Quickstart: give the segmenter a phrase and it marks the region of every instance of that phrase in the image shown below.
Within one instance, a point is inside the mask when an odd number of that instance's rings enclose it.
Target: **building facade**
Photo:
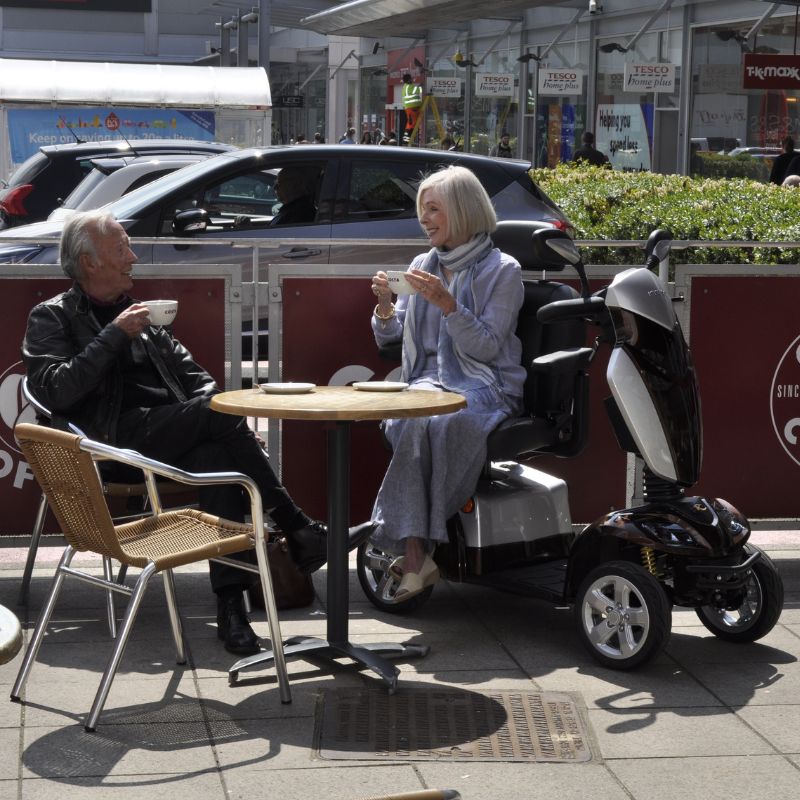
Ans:
[[[401,144],[406,125],[400,89],[404,73],[423,86],[425,101],[419,125],[405,131],[411,145],[448,146],[489,154],[507,131],[514,155],[546,167],[571,159],[584,131],[591,131],[615,168],[712,175],[739,175],[767,179],[769,159],[786,135],[800,135],[798,115],[797,6],[756,0],[658,0],[633,5],[622,0],[502,3],[501,19],[482,19],[479,4],[452,2],[452,28],[428,10],[447,7],[450,0],[421,1],[412,29],[393,16],[391,0],[351,3],[310,0],[302,6],[319,12],[302,18],[285,0],[238,5],[234,0],[133,0],[86,3],[87,10],[66,10],[47,0],[0,2],[0,57],[175,63],[258,64],[268,67],[273,103],[271,142],[283,144],[318,133],[334,141],[350,126],[362,131],[393,132]],[[358,9],[360,19],[325,18],[345,7]],[[425,28],[428,17],[438,26]],[[742,148],[746,156],[729,155]]]

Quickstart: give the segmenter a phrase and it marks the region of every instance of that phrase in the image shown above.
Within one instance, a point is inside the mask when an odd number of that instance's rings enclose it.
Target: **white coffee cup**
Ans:
[[[142,302],[148,309],[151,325],[156,326],[162,326],[172,324],[177,314],[178,304],[178,300],[150,300]]]
[[[391,270],[386,272],[389,286],[393,293],[400,295],[414,294],[417,290],[411,286],[407,279],[405,271],[397,271]]]

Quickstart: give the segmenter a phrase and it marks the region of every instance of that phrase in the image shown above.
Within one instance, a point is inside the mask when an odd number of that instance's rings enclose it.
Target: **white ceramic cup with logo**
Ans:
[[[142,302],[148,309],[151,325],[156,326],[163,326],[172,324],[177,314],[178,304],[178,300],[149,300]]]
[[[406,277],[405,271],[399,271],[391,270],[386,272],[387,276],[388,284],[393,293],[397,295],[403,295],[414,294],[417,290],[411,286]]]

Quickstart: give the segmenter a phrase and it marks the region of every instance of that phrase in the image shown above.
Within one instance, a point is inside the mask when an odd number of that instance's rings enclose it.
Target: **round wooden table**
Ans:
[[[348,639],[348,567],[350,424],[355,421],[431,416],[452,413],[466,407],[466,400],[456,393],[415,390],[393,391],[366,391],[347,386],[322,386],[301,394],[273,394],[254,389],[225,392],[215,395],[210,406],[217,411],[241,416],[296,420],[335,421],[328,432],[328,544],[327,623],[326,638],[294,637],[285,643],[284,656],[307,654],[329,657],[333,661],[345,655],[375,672],[395,691],[399,669],[382,658],[381,654],[400,656],[418,656],[427,654],[426,646],[385,643],[354,646]],[[264,651],[239,660],[229,670],[230,681],[236,681],[239,671],[273,659],[273,651]]]

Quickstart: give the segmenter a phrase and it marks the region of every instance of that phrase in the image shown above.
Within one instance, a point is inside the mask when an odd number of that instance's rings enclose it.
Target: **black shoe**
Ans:
[[[369,521],[349,528],[349,540],[348,549],[353,550],[368,540],[377,528],[376,523]]]
[[[240,591],[232,594],[218,595],[217,602],[217,612],[218,638],[223,640],[225,649],[229,652],[238,655],[251,655],[260,651],[258,638],[250,625],[244,609],[243,598]]]
[[[286,538],[289,548],[290,556],[300,572],[304,574],[310,574],[322,567],[327,562],[327,526],[323,523],[315,521],[304,527],[286,534]]]
[[[300,529],[285,535],[292,559],[300,572],[304,574],[310,574],[321,568],[327,562],[327,527],[324,523],[316,521]],[[368,539],[375,529],[374,523],[368,522],[349,528],[348,550],[352,550]]]

